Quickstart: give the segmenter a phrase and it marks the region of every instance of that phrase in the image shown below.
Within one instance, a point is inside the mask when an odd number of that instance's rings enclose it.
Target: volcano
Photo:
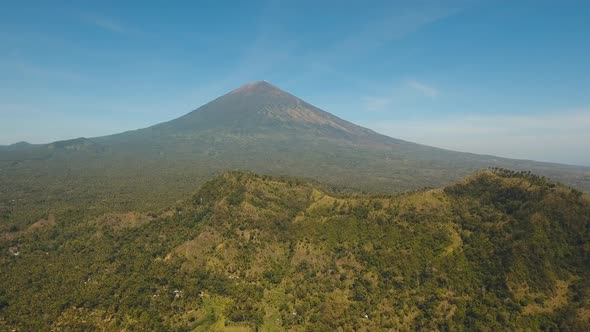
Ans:
[[[438,187],[447,185],[482,168],[497,167],[532,171],[583,190],[590,190],[590,168],[512,159],[446,150],[405,141],[383,135],[339,118],[265,81],[247,83],[179,118],[146,128],[103,137],[81,138],[44,145],[23,144],[0,150],[0,184],[21,189],[26,195],[45,194],[53,188],[55,195],[82,195],[93,201],[100,197],[103,201],[113,203],[115,191],[131,205],[139,204],[139,200],[146,204],[170,203],[213,176],[227,170],[249,171],[263,174],[293,176],[316,180],[335,187],[357,189],[374,192],[399,192],[427,187]]]

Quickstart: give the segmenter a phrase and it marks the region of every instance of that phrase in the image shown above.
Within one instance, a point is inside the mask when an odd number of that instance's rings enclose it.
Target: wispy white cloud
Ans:
[[[383,11],[381,15],[372,19],[368,23],[351,33],[345,34],[341,37],[325,43],[324,47],[318,48],[297,57],[303,69],[296,75],[292,76],[290,82],[294,84],[303,81],[310,80],[316,77],[325,76],[335,77],[344,82],[361,87],[371,86],[371,82],[356,75],[347,75],[345,70],[341,70],[339,66],[346,66],[360,58],[366,58],[388,45],[404,38],[430,25],[459,13],[468,7],[463,1],[451,1],[442,5],[438,2],[425,2],[408,7],[395,5],[388,9]]]
[[[504,157],[528,159],[575,164],[590,165],[590,129],[590,107],[575,110],[525,115],[468,115],[449,118],[435,118],[431,116],[420,120],[407,120],[401,119],[364,123],[368,127],[386,135],[411,141],[454,150],[495,155]]]
[[[455,7],[427,6],[409,8],[392,10],[381,17],[373,20],[355,32],[329,45],[324,49],[312,55],[317,61],[330,63],[335,58],[349,58],[362,56],[374,51],[391,42],[402,38],[428,25],[457,13],[462,9]]]
[[[408,87],[409,87],[429,98],[434,98],[438,97],[440,93],[438,89],[430,85],[414,80],[408,80],[406,83]]]
[[[126,35],[132,34],[136,32],[135,30],[113,19],[108,17],[91,14],[83,14],[79,16],[86,23],[94,26],[102,30],[109,32]]]
[[[55,80],[76,81],[82,78],[78,73],[65,69],[61,68],[49,67],[30,62],[18,57],[13,56],[4,58],[0,57],[0,69],[17,72],[18,74],[23,76]]]
[[[363,102],[362,109],[366,111],[381,111],[394,109],[401,100],[406,100],[410,99],[414,100],[426,99],[430,100],[435,99],[441,95],[440,89],[429,84],[413,79],[408,80],[400,81],[391,88],[378,95],[370,95],[362,98]]]
[[[365,110],[370,111],[380,111],[392,104],[392,99],[389,97],[380,97],[368,96],[363,98],[364,102],[364,106]]]

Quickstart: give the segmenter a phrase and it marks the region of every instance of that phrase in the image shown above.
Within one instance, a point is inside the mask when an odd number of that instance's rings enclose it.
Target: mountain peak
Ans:
[[[284,94],[289,94],[276,86],[266,81],[262,80],[263,81],[256,81],[247,83],[234,90],[229,93],[232,94],[243,94],[247,95],[262,94],[269,94],[267,93],[279,95]]]
[[[382,142],[384,137],[367,129],[354,125],[316,107],[266,81],[254,81],[243,85],[216,99],[200,107],[196,110],[182,117],[167,123],[162,127],[176,132],[180,131],[201,132],[214,129],[218,134],[220,130],[228,130],[232,132],[247,133],[252,136],[262,133],[267,136],[272,133],[282,137],[288,135],[303,137],[319,137],[352,141],[368,139],[373,142]]]
[[[261,81],[257,81],[249,82],[243,85],[242,87],[269,87],[276,88],[276,86],[265,80],[259,80]]]

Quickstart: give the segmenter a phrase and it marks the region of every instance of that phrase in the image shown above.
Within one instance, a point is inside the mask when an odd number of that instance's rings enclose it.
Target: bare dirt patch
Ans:
[[[32,231],[42,229],[51,228],[55,226],[56,224],[56,220],[54,215],[53,214],[49,214],[47,218],[48,219],[41,219],[34,223],[28,227],[28,231]]]

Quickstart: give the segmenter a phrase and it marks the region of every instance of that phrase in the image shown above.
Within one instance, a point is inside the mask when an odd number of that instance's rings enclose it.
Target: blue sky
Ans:
[[[248,81],[267,80],[333,114],[391,136],[445,148],[517,158],[590,165],[590,2],[586,1],[487,1],[179,1],[22,1],[4,2],[0,14],[0,145],[24,140],[39,143],[83,136],[90,137],[139,128],[177,117]]]

